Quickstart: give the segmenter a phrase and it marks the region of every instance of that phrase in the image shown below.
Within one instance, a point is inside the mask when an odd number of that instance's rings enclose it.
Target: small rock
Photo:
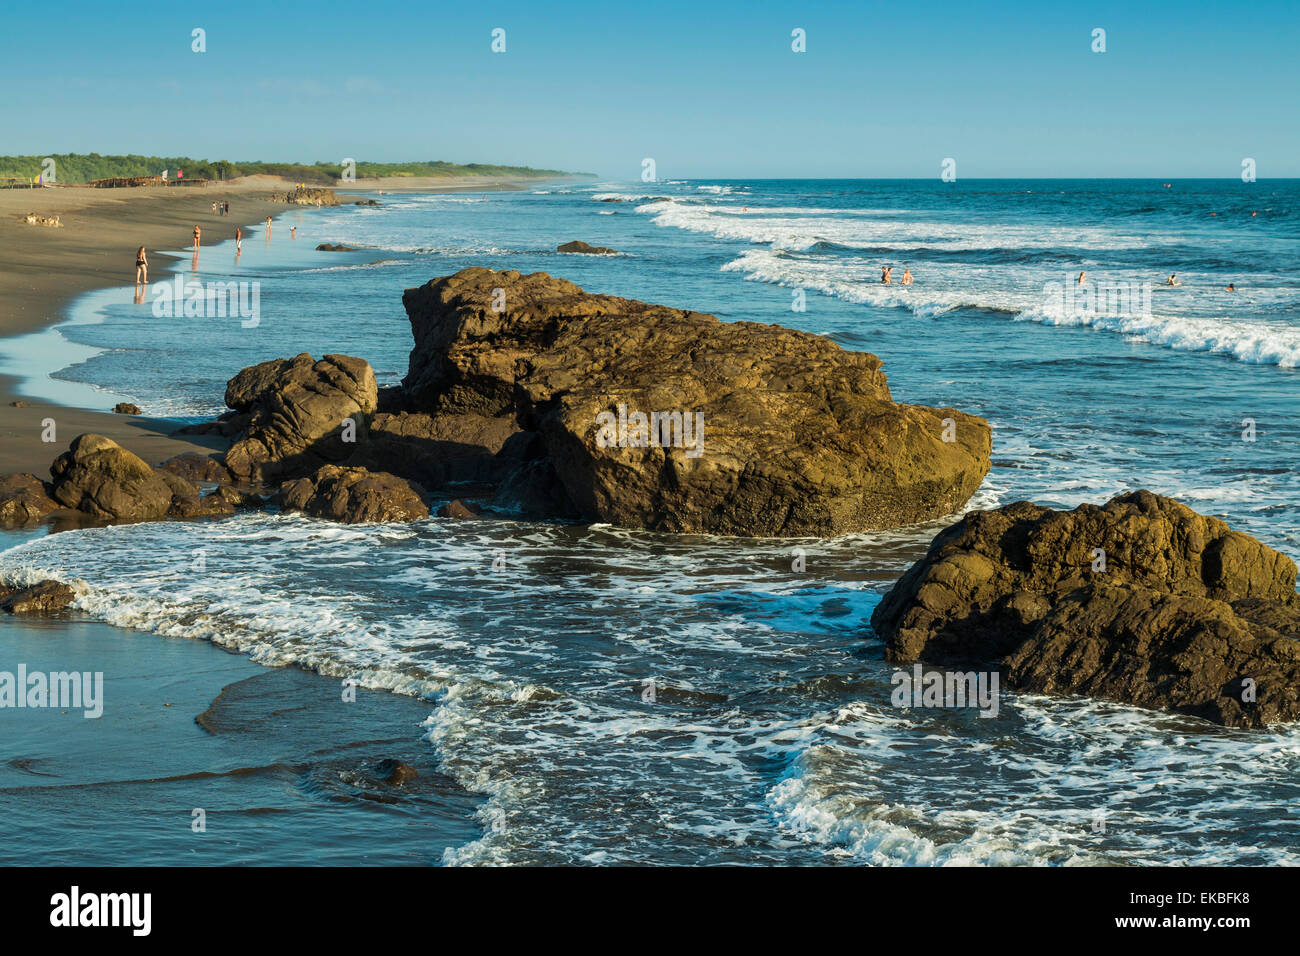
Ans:
[[[438,509],[437,514],[440,517],[464,520],[481,518],[481,512],[474,506],[460,499],[455,499],[445,504]]]
[[[0,584],[0,610],[13,614],[49,614],[58,612],[67,608],[75,597],[73,589],[64,583],[51,580],[46,580],[30,586],[21,588],[11,588]]]
[[[375,773],[386,783],[393,786],[400,786],[411,780],[417,779],[420,775],[413,767],[401,761],[390,758],[386,758],[378,763],[375,768]]]
[[[117,414],[130,415],[142,415],[141,409],[136,404],[123,402],[114,406],[113,412]]]
[[[343,244],[339,244],[321,243],[316,248],[317,251],[337,252],[348,251],[358,251],[354,248]]]

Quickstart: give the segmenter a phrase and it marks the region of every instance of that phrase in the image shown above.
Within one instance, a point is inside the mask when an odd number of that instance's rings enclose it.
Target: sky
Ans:
[[[962,177],[1239,177],[1243,158],[1253,158],[1259,179],[1300,176],[1300,4],[1293,0],[1239,0],[1235,3],[958,3],[576,2],[244,2],[126,5],[66,0],[57,5],[9,4],[0,49],[0,154],[129,153],[216,159],[314,162],[439,160],[511,164],[589,172],[611,179],[639,179],[644,158],[654,158],[659,178],[937,177],[949,157]],[[205,30],[206,52],[192,51],[195,28]],[[505,30],[505,52],[492,52],[494,29]],[[794,29],[804,30],[806,52],[792,51]],[[1096,29],[1105,30],[1105,52],[1093,52]]]

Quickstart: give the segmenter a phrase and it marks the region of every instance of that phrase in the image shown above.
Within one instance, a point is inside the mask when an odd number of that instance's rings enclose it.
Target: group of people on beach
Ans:
[[[212,214],[229,215],[229,201],[215,202],[212,203]]]
[[[146,248],[142,246],[137,249],[136,264],[136,283],[137,287],[148,285],[148,264]],[[201,245],[202,228],[196,223],[192,232],[194,256],[194,267],[197,268],[198,253]],[[242,255],[242,244],[243,232],[242,227],[237,227],[235,232],[236,246],[236,260]],[[220,207],[223,215],[228,215],[229,203],[213,203],[214,214]],[[269,214],[266,218],[266,239],[270,242],[273,220]],[[290,234],[292,240],[296,240],[296,225],[291,227]]]

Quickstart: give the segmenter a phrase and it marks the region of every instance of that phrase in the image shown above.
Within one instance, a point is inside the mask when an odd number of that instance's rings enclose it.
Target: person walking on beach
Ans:
[[[913,278],[910,268],[905,268],[904,274],[901,280],[901,284],[906,285],[912,284]]]
[[[136,285],[142,285],[147,284],[147,270],[148,266],[145,246],[140,246],[137,252],[136,261]]]
[[[272,217],[268,215],[266,218],[266,237],[269,242],[271,236],[272,224]]]
[[[236,238],[237,258],[242,252],[242,229],[237,226],[236,233]]]
[[[217,212],[217,202],[213,201],[211,205],[211,213],[215,215]]]
[[[196,224],[193,231],[193,245],[196,252],[200,248],[200,227]]]

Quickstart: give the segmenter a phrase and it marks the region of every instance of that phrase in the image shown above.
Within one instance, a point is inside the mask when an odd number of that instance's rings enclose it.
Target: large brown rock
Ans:
[[[503,419],[535,437],[532,452],[502,493],[595,520],[659,530],[747,535],[829,535],[894,527],[956,512],[976,490],[989,467],[990,431],[985,420],[955,411],[894,403],[877,357],[844,350],[823,337],[767,325],[721,322],[713,316],[608,296],[590,295],[572,283],[545,275],[472,268],[405,292],[404,301],[416,340],[404,385],[409,406],[436,418],[467,415]],[[663,440],[638,444],[637,413],[671,415]],[[633,428],[600,428],[620,418],[621,405]]]
[[[958,665],[1001,661],[1009,687],[1045,693],[1076,693],[1199,716],[1231,725],[1257,726],[1300,717],[1300,596],[1296,592],[1297,567],[1291,559],[1212,517],[1202,516],[1174,500],[1141,491],[1115,498],[1103,506],[1085,505],[1065,513],[1024,502],[969,515],[936,536],[926,556],[909,569],[875,609],[871,622],[892,661]]]
[[[373,372],[366,360],[340,355],[327,355],[317,362],[306,352],[291,359],[278,359],[245,369],[227,383],[226,402],[234,411],[249,414],[246,430],[225,454],[225,465],[236,479],[267,482],[310,474],[326,463],[343,461],[355,451],[356,443],[364,439],[367,416],[376,411],[378,394]]]
[[[52,487],[32,474],[12,474],[0,477],[0,524],[11,525],[24,525],[38,522],[62,506],[51,497]]]
[[[361,468],[345,468],[327,464],[311,476],[286,482],[280,489],[279,504],[284,510],[301,511],[309,515],[349,523],[410,521],[430,516],[422,488],[410,481],[388,473],[373,473]]]
[[[51,466],[53,480],[52,497],[62,505],[100,519],[144,520],[162,518],[170,511],[174,493],[172,485],[137,456],[106,437],[94,434],[83,434],[73,440],[68,451],[57,457]]]

